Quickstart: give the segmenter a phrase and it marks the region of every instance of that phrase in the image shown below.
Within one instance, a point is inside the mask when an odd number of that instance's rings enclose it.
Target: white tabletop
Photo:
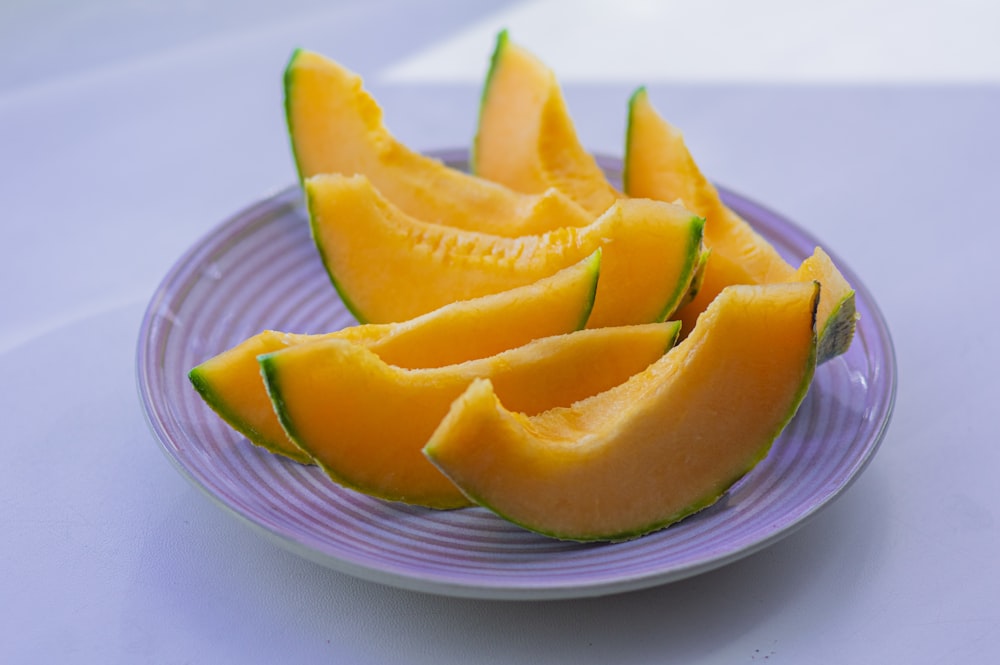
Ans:
[[[1000,246],[1000,11],[988,2],[880,2],[819,4],[711,2],[462,3],[456,0],[337,2],[163,2],[49,0],[0,6],[0,364],[4,454],[0,469],[0,663],[522,663],[985,663],[1000,653],[998,380],[996,247]],[[287,552],[232,518],[176,473],[147,426],[136,394],[135,353],[139,323],[153,290],[180,254],[231,213],[295,180],[281,110],[281,72],[293,47],[305,46],[335,58],[365,75],[396,135],[417,149],[468,145],[492,37],[503,26],[557,70],[583,141],[597,151],[621,155],[625,99],[635,86],[646,84],[657,106],[684,131],[695,154],[711,177],[781,212],[820,238],[861,276],[889,321],[898,358],[899,382],[894,418],[876,458],[848,492],[789,538],[724,568],[661,587],[591,599],[533,602],[467,600],[400,590],[333,571]]]

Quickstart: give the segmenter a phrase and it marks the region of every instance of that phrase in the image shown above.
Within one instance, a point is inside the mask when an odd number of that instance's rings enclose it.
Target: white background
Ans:
[[[286,2],[93,0],[9,0],[0,6],[0,415],[4,428],[0,484],[0,663],[197,663],[343,662],[348,663],[984,663],[1000,654],[997,408],[999,358],[996,348],[1000,179],[1000,10],[991,2],[583,2]],[[173,261],[224,217],[295,180],[281,114],[281,72],[294,46],[323,51],[365,75],[396,135],[418,149],[468,145],[492,38],[502,26],[557,70],[583,141],[597,151],[621,155],[625,100],[635,86],[646,84],[657,107],[682,130],[708,175],[796,220],[847,261],[874,294],[894,333],[900,378],[895,417],[877,458],[849,492],[793,536],[734,565],[672,585],[599,599],[537,603],[456,600],[391,589],[326,570],[264,541],[203,497],[172,468],[145,425],[133,380],[136,333],[147,300]]]

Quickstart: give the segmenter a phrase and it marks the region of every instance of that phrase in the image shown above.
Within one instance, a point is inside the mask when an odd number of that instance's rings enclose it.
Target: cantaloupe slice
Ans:
[[[496,292],[536,281],[602,248],[601,274],[588,327],[642,323],[661,320],[670,315],[688,292],[702,252],[701,234],[702,220],[679,206],[648,200],[621,200],[588,226],[564,228],[539,235],[508,238],[426,223],[410,217],[381,197],[364,176],[318,175],[305,181],[313,237],[331,278],[346,305],[360,321],[379,322],[406,320],[451,302]]]
[[[853,290],[826,254],[820,250],[797,269],[786,262],[772,245],[722,202],[717,190],[702,173],[685,145],[682,133],[664,120],[651,103],[644,87],[632,94],[629,104],[628,123],[623,179],[626,195],[669,201],[682,201],[683,205],[706,219],[705,242],[711,253],[701,289],[693,301],[680,309],[677,314],[687,331],[692,328],[698,316],[726,286],[734,284],[756,284],[817,279],[823,284],[818,327],[820,338],[819,363],[847,350],[853,337],[856,319]]]
[[[280,419],[291,438],[337,482],[376,497],[437,508],[451,508],[467,505],[467,498],[425,459],[420,451],[452,403],[476,377],[489,377],[511,408],[530,413],[569,404],[619,384],[657,359],[674,343],[680,324],[669,323],[590,330],[544,338],[488,358],[438,368],[409,370],[388,365],[362,346],[333,339],[288,348],[259,358],[264,378]]]
[[[419,317],[398,323],[358,325],[326,334],[312,335],[266,330],[207,360],[190,370],[189,379],[207,404],[232,427],[258,446],[302,463],[312,463],[312,458],[287,437],[275,414],[261,378],[257,356],[291,346],[332,338],[350,341],[365,346],[388,363],[407,368],[431,368],[486,357],[523,345],[537,338],[567,333],[584,327],[592,307],[600,270],[600,250],[578,263],[534,283],[495,294],[449,304]]]
[[[481,100],[477,131],[470,156],[470,167],[475,174],[522,192],[539,193],[554,188],[566,194],[594,215],[599,215],[609,208],[619,196],[592,155],[582,147],[555,74],[544,63],[528,51],[510,40],[507,31],[502,31],[497,38]]]
[[[859,315],[856,310],[855,292],[828,255],[822,248],[817,247],[812,255],[802,262],[796,272],[795,279],[802,281],[815,280],[822,284],[822,291],[817,312],[818,352],[818,363],[823,363],[847,351],[853,340]]]
[[[476,380],[454,404],[425,447],[425,454],[473,500],[530,529],[568,540],[620,540],[641,535],[677,521],[714,502],[764,457],[807,393],[816,363],[815,315],[819,288],[817,282],[728,287],[707,309],[691,334],[662,358],[621,385],[567,407],[528,416],[508,408],[488,380]]]
[[[311,51],[296,50],[287,65],[284,78],[286,119],[294,157],[301,180],[320,173],[365,174],[382,194],[401,209],[418,219],[468,229],[510,236],[538,233],[565,226],[584,225],[594,217],[555,189],[528,194],[519,193],[492,182],[474,177],[414,151],[396,139],[383,124],[383,112],[376,101],[364,88],[360,77],[332,60]]]

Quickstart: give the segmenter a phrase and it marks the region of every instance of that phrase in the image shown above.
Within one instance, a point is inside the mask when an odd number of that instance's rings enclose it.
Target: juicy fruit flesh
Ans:
[[[737,284],[760,284],[818,279],[823,285],[819,309],[820,363],[846,351],[850,344],[855,326],[854,292],[826,254],[819,250],[797,269],[788,264],[773,247],[745,221],[723,203],[716,189],[701,172],[687,148],[681,132],[665,121],[651,104],[645,89],[639,88],[630,100],[624,178],[626,194],[663,200],[680,200],[689,208],[706,219],[705,242],[712,254],[706,267],[702,288],[692,301],[680,309],[677,314],[686,331],[692,329],[698,316],[726,286]]]
[[[542,235],[507,238],[425,223],[406,215],[380,196],[364,176],[320,175],[305,181],[313,235],[329,274],[344,302],[360,321],[382,322],[408,319],[452,301],[500,291],[537,280],[602,249],[601,275],[588,327],[633,324],[664,320],[683,299],[691,284],[701,250],[702,220],[679,206],[649,200],[623,199],[588,226],[563,228]]]
[[[359,319],[385,321],[318,336],[266,331],[190,370],[190,379],[207,403],[249,439],[299,462],[318,462],[338,482],[382,498],[448,509],[475,501],[534,531],[576,540],[615,540],[633,537],[670,524],[713,502],[761,459],[799,406],[817,364],[846,351],[855,333],[854,291],[820,248],[796,270],[723,201],[689,154],[680,134],[658,116],[641,88],[630,100],[624,179],[627,198],[613,188],[578,138],[554,73],[502,33],[493,56],[472,155],[472,169],[499,182],[471,176],[411,150],[393,137],[358,76],[317,54],[297,50],[285,71],[286,117],[297,168],[309,199],[313,237],[344,303]],[[606,256],[604,274],[586,303],[559,301],[558,326],[590,326],[564,344],[535,331],[534,342],[498,341],[501,322],[469,311],[435,319],[435,326],[409,326],[462,300],[539,280],[595,249]],[[677,308],[688,339],[662,359],[651,361],[676,341],[679,324],[659,325],[655,344],[576,348],[587,335],[621,336],[627,323],[662,319]],[[339,178],[350,202],[330,216],[312,188]],[[338,220],[332,237],[317,217]],[[357,196],[357,181],[367,182],[367,198]]]
[[[661,528],[715,501],[727,488],[763,458],[804,397],[815,367],[815,312],[819,286],[813,282],[772,285],[730,287],[714,301],[690,336],[658,361],[623,384],[568,407],[528,416],[508,410],[487,381],[474,382],[453,406],[424,449],[429,458],[474,500],[524,527],[557,537],[578,540],[619,540]]]
[[[439,368],[407,370],[389,365],[362,347],[334,339],[289,348],[260,358],[268,390],[282,423],[295,442],[318,462],[335,481],[380,498],[440,508],[452,508],[468,504],[461,492],[426,460],[420,451],[451,404],[476,377],[490,377],[511,407],[529,413],[569,404],[616,385],[661,356],[675,342],[680,324],[670,323],[583,331],[541,339],[491,357]]]
[[[566,333],[582,328],[589,317],[600,269],[600,251],[584,260],[536,283],[476,299],[452,303],[420,317],[396,324],[374,324],[355,326],[327,334],[311,335],[264,331],[203,362],[189,373],[190,379],[207,403],[229,424],[257,445],[301,463],[312,463],[312,458],[288,437],[276,416],[261,377],[257,356],[287,347],[331,338],[344,339],[367,347],[386,362],[407,368],[437,367],[489,356],[527,343],[537,338]]]
[[[601,215],[620,196],[609,183],[596,161],[583,147],[578,137],[555,74],[530,52],[511,41],[505,30],[498,37],[482,97],[477,131],[472,150],[471,167],[476,174],[521,192],[539,193],[555,187],[593,215]]]
[[[364,88],[362,78],[337,63],[310,51],[299,50],[292,56],[285,73],[286,120],[300,181],[320,173],[365,174],[385,197],[409,214],[423,220],[461,228],[509,236],[539,233],[563,226],[585,225],[593,216],[555,189],[524,194],[487,180],[469,175],[410,149],[395,138],[384,125],[382,109]]]
[[[271,331],[264,331],[198,365],[189,372],[189,379],[207,404],[232,427],[258,446],[301,463],[310,464],[312,459],[289,439],[274,414],[272,406],[262,383],[256,360],[258,355],[274,351],[294,343],[294,337]]]

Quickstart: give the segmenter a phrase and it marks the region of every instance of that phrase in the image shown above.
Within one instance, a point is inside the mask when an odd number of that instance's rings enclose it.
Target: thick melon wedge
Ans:
[[[648,200],[621,200],[588,226],[564,228],[540,235],[508,238],[426,223],[410,217],[379,195],[364,176],[318,175],[305,182],[313,236],[331,278],[346,305],[360,321],[383,322],[406,320],[451,302],[505,290],[537,280],[602,249],[601,274],[588,327],[661,321],[672,313],[690,289],[702,250],[702,220],[679,206]]]
[[[364,174],[395,205],[418,219],[462,228],[512,236],[542,232],[561,227],[587,224],[594,217],[555,189],[523,195],[492,182],[469,175],[410,149],[396,139],[384,125],[382,109],[363,87],[362,78],[337,63],[313,52],[298,49],[289,60],[284,77],[286,119],[294,157],[301,180],[320,173]]]
[[[626,195],[669,201],[681,201],[683,205],[706,219],[705,242],[711,253],[700,293],[677,313],[686,331],[692,328],[698,316],[726,286],[734,284],[755,284],[818,279],[823,285],[819,315],[820,348],[819,363],[847,350],[852,340],[855,324],[854,291],[825,253],[811,258],[797,270],[787,263],[774,248],[745,221],[723,203],[716,189],[702,173],[685,145],[682,133],[664,120],[652,105],[644,88],[640,88],[630,98],[623,179]]]
[[[500,293],[450,304],[416,318],[398,323],[360,325],[321,335],[296,334],[266,330],[203,362],[189,372],[189,379],[209,406],[232,427],[258,446],[302,463],[312,463],[312,458],[288,438],[276,416],[260,375],[257,356],[288,347],[329,338],[348,340],[367,347],[388,363],[407,368],[431,368],[486,357],[520,346],[538,338],[567,333],[584,327],[592,307],[600,269],[600,251],[582,261],[537,282]]]
[[[292,439],[315,459],[334,481],[376,497],[437,508],[453,508],[469,504],[461,492],[424,458],[420,451],[452,403],[476,377],[489,377],[511,408],[530,413],[569,404],[619,384],[660,357],[677,340],[678,322],[583,331],[542,339],[488,358],[439,368],[407,370],[389,365],[361,346],[333,339],[290,348],[260,357],[264,378],[281,422]]]
[[[619,540],[635,537],[669,525],[715,502],[729,487],[762,460],[807,393],[816,363],[815,315],[819,284],[805,283],[728,287],[706,310],[694,331],[662,358],[621,385],[570,406],[529,416],[509,410],[487,379],[474,382],[452,406],[423,451],[468,497],[526,528],[560,538],[578,540]]]
[[[609,208],[620,195],[614,189],[592,155],[581,145],[555,74],[530,52],[510,40],[505,30],[498,37],[482,94],[477,131],[471,152],[470,167],[475,174],[525,193],[541,193],[553,187],[566,194],[594,215],[599,215]]]

